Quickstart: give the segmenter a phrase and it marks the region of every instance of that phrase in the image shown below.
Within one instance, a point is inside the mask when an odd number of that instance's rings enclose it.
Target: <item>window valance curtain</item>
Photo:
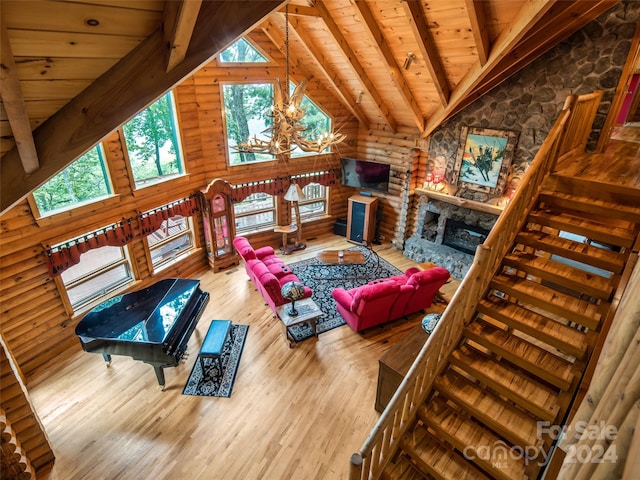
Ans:
[[[85,253],[89,250],[106,246],[116,246],[120,247],[129,243],[134,237],[133,231],[131,223],[132,219],[129,218],[100,229],[94,231],[60,245],[46,248],[49,272],[51,276],[57,276],[67,269],[79,263],[81,254]]]
[[[147,236],[156,231],[161,227],[163,221],[177,216],[188,217],[200,212],[200,203],[196,195],[191,196],[155,209],[143,213],[138,216],[141,236]]]
[[[232,189],[231,199],[234,203],[242,201],[254,193],[266,193],[273,196],[284,194],[291,183],[298,183],[302,188],[311,183],[317,183],[324,186],[334,185],[339,177],[339,172],[334,169],[307,173],[284,177],[279,177],[262,181],[250,182],[234,185]]]
[[[133,218],[129,218],[78,237],[63,244],[52,247],[47,246],[46,251],[49,272],[51,276],[57,276],[67,269],[79,263],[81,255],[92,249],[108,246],[116,246],[121,247],[132,241],[135,236],[132,225]],[[147,212],[138,215],[140,236],[146,236],[158,230],[164,220],[177,216],[191,217],[200,211],[200,204],[198,199],[194,194],[188,197]]]

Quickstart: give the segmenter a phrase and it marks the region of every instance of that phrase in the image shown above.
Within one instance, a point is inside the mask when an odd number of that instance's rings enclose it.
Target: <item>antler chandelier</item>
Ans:
[[[297,147],[303,151],[320,153],[330,146],[341,142],[347,137],[343,134],[337,134],[333,132],[324,133],[315,139],[305,137],[304,132],[308,129],[302,121],[306,112],[300,108],[307,82],[303,81],[295,88],[293,93],[289,98],[289,29],[288,6],[285,6],[285,44],[286,52],[285,59],[286,83],[283,89],[278,76],[274,88],[273,103],[266,115],[272,119],[272,125],[261,132],[268,138],[264,139],[255,136],[231,148],[241,153],[265,153],[276,155],[289,153]]]

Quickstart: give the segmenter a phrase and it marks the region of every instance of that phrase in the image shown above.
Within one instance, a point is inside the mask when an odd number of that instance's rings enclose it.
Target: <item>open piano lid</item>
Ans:
[[[143,289],[114,297],[93,308],[77,325],[75,332],[81,339],[105,339],[137,343],[146,343],[159,344],[166,343],[177,320],[199,285],[199,280],[170,278],[160,281]]]

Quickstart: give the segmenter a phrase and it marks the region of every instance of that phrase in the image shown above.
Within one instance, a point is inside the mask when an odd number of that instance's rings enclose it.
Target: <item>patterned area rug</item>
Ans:
[[[197,357],[186,385],[182,393],[186,395],[201,396],[226,397],[230,397],[231,395],[238,367],[247,335],[249,326],[233,324],[233,340],[227,339],[223,347],[221,356],[222,370],[221,372],[218,362],[211,359],[204,359],[205,371],[203,376],[200,360]]]
[[[399,269],[387,262],[365,247],[355,246],[347,250],[361,250],[367,259],[364,264],[356,265],[327,265],[314,258],[290,264],[289,266],[302,282],[313,290],[313,300],[324,313],[317,321],[317,330],[318,334],[346,324],[336,309],[335,302],[331,294],[332,290],[339,286],[347,290],[362,285],[379,278],[386,278],[402,273]],[[289,329],[295,341],[304,340],[312,336],[311,328],[306,324],[302,324]]]

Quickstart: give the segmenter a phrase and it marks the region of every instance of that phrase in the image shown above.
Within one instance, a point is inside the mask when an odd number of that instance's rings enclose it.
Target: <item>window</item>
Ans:
[[[234,204],[234,213],[236,225],[236,233],[247,232],[269,227],[275,226],[276,222],[276,212],[275,197],[265,193],[255,193],[248,196],[245,200]]]
[[[62,210],[72,208],[107,196],[112,193],[102,148],[100,144],[80,157],[70,165],[32,193],[38,212],[33,212],[38,216],[47,216]]]
[[[230,46],[220,54],[219,59],[220,63],[260,63],[267,62],[267,60],[253,45],[243,38],[241,38]]]
[[[242,153],[236,152],[232,147],[254,136],[260,139],[267,139],[263,132],[271,123],[266,113],[272,103],[273,88],[272,84],[229,84],[221,86],[224,102],[228,155],[230,165],[235,165],[275,159],[271,154]]]
[[[79,263],[62,272],[61,278],[66,290],[69,301],[74,311],[103,300],[116,290],[124,287],[134,280],[126,247],[106,246],[91,250],[81,255]]]
[[[302,122],[306,127],[304,134],[305,137],[311,139],[317,139],[323,134],[331,132],[332,125],[331,118],[327,115],[319,108],[305,95],[299,106],[304,112],[304,117],[302,118]],[[291,157],[300,157],[308,155],[316,155],[316,152],[305,152],[298,147],[291,152]],[[293,92],[294,87],[292,84],[290,87],[291,92]]]
[[[123,126],[124,135],[132,173],[136,187],[138,188],[174,177],[184,172],[174,103],[172,94],[168,93],[141,112]]]
[[[274,160],[273,155],[258,153],[242,153],[235,151],[232,147],[251,138],[255,137],[268,143],[269,128],[273,125],[268,113],[273,103],[273,84],[227,84],[222,86],[222,92],[224,104],[228,152],[230,165],[237,165],[261,161]],[[304,136],[308,139],[317,139],[323,134],[332,132],[331,118],[312,102],[305,94],[299,108],[304,109],[304,116],[301,121],[305,126]],[[313,152],[305,152],[295,147],[291,153],[292,158],[316,154]],[[294,90],[294,83],[289,83],[290,95]]]
[[[303,220],[309,218],[323,215],[327,213],[327,187],[321,185],[316,183],[311,183],[302,189],[305,196],[305,199],[299,202],[300,215]]]
[[[146,237],[154,270],[157,270],[163,266],[169,264],[179,256],[191,251],[194,247],[194,236],[191,218],[177,216],[163,221],[160,228]]]

